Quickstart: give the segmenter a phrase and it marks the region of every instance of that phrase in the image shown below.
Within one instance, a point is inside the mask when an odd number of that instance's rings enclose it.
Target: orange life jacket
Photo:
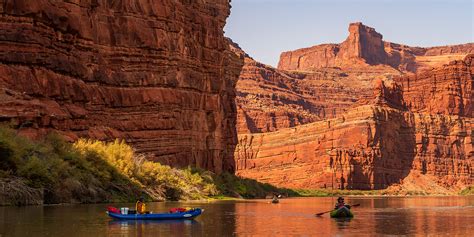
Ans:
[[[140,201],[137,201],[136,204],[136,210],[138,214],[144,214],[146,211],[146,204]]]

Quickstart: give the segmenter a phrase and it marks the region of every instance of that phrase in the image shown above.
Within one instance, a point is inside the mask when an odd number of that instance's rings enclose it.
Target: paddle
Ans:
[[[332,212],[334,210],[330,210],[330,211],[323,212],[315,214],[315,216],[320,216],[326,213]],[[359,204],[353,204],[355,205],[351,205],[351,207],[356,207],[361,205]]]

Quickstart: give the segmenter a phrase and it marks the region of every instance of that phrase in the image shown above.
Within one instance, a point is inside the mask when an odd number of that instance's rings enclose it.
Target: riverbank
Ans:
[[[65,141],[58,135],[51,134],[40,140],[33,140],[20,136],[12,129],[0,127],[0,154],[2,158],[0,165],[0,205],[31,205],[65,203],[88,203],[131,202],[142,196],[149,201],[182,200],[220,199],[229,197],[236,198],[263,198],[269,193],[286,193],[290,195],[295,195],[291,190],[278,188],[249,179],[240,178],[234,175],[226,173],[218,175],[211,172],[189,167],[184,169],[177,169],[147,160],[145,156],[135,153],[133,149],[123,141],[106,142],[87,140],[80,140],[72,144]]]
[[[390,185],[389,188],[377,190],[342,190],[338,189],[300,190],[295,190],[299,196],[317,196],[321,197],[330,196],[445,196],[474,195],[474,187],[465,186],[454,184],[447,187],[447,185],[438,183],[438,178],[432,175],[419,173],[421,172],[412,171],[399,183]]]
[[[123,141],[106,142],[86,140],[80,140],[72,144],[65,141],[58,135],[51,134],[40,140],[33,140],[20,136],[13,130],[0,126],[0,155],[2,159],[0,163],[0,205],[33,205],[67,203],[99,203],[132,202],[142,196],[149,201],[184,200],[202,200],[245,199],[263,198],[276,194],[291,197],[359,196],[397,196],[450,195],[474,195],[474,188],[468,188],[460,192],[443,192],[437,193],[424,190],[420,187],[408,188],[402,185],[383,190],[331,190],[327,189],[315,190],[294,190],[281,188],[236,176],[228,173],[217,175],[211,172],[189,167],[184,169],[177,169],[147,160],[145,156],[135,153],[133,149]]]

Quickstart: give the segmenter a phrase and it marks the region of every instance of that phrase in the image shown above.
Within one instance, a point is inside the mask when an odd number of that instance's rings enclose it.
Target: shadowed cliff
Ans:
[[[181,167],[191,165],[218,172],[234,170],[233,154],[236,141],[236,123],[235,86],[243,60],[230,52],[222,31],[231,6],[227,0],[201,1],[116,1],[96,0],[92,1],[5,0],[0,5],[0,120],[14,124],[20,133],[32,137],[40,137],[53,130],[72,141],[82,137],[103,140],[123,139],[153,160],[169,165]]]

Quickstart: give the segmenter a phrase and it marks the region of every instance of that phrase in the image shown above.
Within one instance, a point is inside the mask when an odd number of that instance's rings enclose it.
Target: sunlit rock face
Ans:
[[[426,48],[414,47],[382,41],[382,36],[373,29],[360,23],[354,23],[349,26],[349,37],[341,44],[323,45],[282,53],[278,69],[260,63],[247,56],[237,86],[237,94],[239,143],[235,151],[237,174],[284,187],[305,188],[380,189],[399,186],[403,189],[439,193],[454,192],[473,183],[473,116],[472,112],[473,60],[474,44]]]
[[[134,1],[118,1],[90,0],[86,1],[6,0],[0,6],[0,120],[8,122],[19,128],[21,133],[31,136],[38,136],[54,130],[72,140],[82,137],[104,140],[124,139],[142,153],[147,153],[151,159],[175,166],[194,165],[218,172],[234,170],[233,152],[236,142],[236,124],[235,87],[243,60],[231,52],[222,32],[230,7],[228,0],[197,1],[142,0]]]
[[[456,191],[473,183],[474,173],[472,167],[474,163],[473,136],[472,91],[474,66],[471,54],[462,61],[457,61],[450,64],[416,76],[423,79],[409,86],[414,89],[419,82],[418,92],[411,92],[407,85],[412,76],[401,77],[391,82],[381,81],[375,82],[373,97],[367,104],[352,108],[337,118],[311,123],[305,125],[282,129],[275,132],[239,135],[239,143],[235,154],[238,174],[247,177],[285,187],[302,188],[382,189],[395,185],[414,186],[419,190],[429,189],[433,192],[443,192]],[[425,101],[425,105],[438,105],[437,110],[428,107],[414,106],[414,98]],[[441,88],[429,97],[424,96],[435,83]]]
[[[281,70],[258,62],[248,56],[245,56],[245,63],[240,75],[237,85],[237,95],[238,117],[237,128],[239,133],[255,133],[276,131],[280,129],[338,117],[350,108],[356,105],[365,104],[371,99],[375,81],[402,75],[400,72],[389,66],[379,65],[361,68],[323,68],[307,72]],[[238,51],[240,55],[246,55],[234,44],[233,50]]]
[[[313,71],[322,68],[332,67],[347,68],[365,68],[372,65],[384,65],[389,66],[402,72],[416,72],[445,64],[452,60],[460,60],[468,54],[474,53],[474,43],[458,45],[425,48],[419,47],[413,47],[401,44],[383,41],[383,36],[374,29],[359,22],[349,24],[349,36],[345,41],[339,44],[325,44],[281,53],[278,69],[294,71]]]
[[[456,115],[464,117],[473,117],[473,83],[472,79],[474,64],[474,54],[466,56],[464,60],[453,61],[448,64],[429,70],[417,74],[394,78],[396,81],[403,86],[404,94],[404,99],[411,110],[419,112],[423,112],[431,114],[445,114]]]
[[[461,45],[426,48],[414,47],[382,41],[382,35],[372,28],[359,23],[352,23],[349,27],[349,36],[344,42],[339,44],[321,45],[282,53],[278,69],[255,61],[235,44],[231,43],[231,49],[246,60],[237,84],[237,99],[238,115],[237,128],[239,133],[255,133],[276,131],[280,129],[338,117],[355,105],[367,104],[373,90],[374,82],[381,79],[390,81],[395,77],[428,71],[437,68],[454,60],[461,60],[469,53],[474,53],[474,44],[470,43]]]

